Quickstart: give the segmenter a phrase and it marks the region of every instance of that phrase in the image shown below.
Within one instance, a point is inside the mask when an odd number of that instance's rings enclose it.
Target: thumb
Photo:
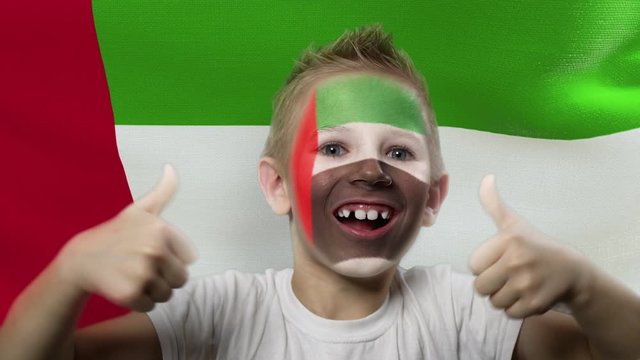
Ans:
[[[173,197],[177,188],[177,176],[174,169],[171,165],[167,164],[164,167],[164,172],[162,177],[158,184],[146,195],[134,203],[141,207],[146,211],[155,215],[159,215],[168,203]]]
[[[481,182],[479,194],[481,204],[486,213],[491,217],[498,228],[503,228],[506,224],[509,218],[513,215],[512,212],[503,201],[497,191],[496,184],[495,175],[491,174],[492,175],[486,175]]]

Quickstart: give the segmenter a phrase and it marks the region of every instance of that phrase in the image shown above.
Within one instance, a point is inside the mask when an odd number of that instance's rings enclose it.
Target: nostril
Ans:
[[[373,174],[375,173],[365,174],[360,180],[370,185],[379,186],[389,186],[392,184],[392,180],[390,176],[383,172],[379,172],[381,173]]]
[[[376,185],[390,186],[392,184],[392,180],[390,176],[384,173],[381,174],[383,175],[379,177],[374,183]]]
[[[364,160],[353,174],[352,179],[353,182],[360,182],[365,183],[369,185],[384,186],[389,186],[392,184],[392,180],[390,176],[383,170],[382,165],[378,160],[371,159],[369,160]]]

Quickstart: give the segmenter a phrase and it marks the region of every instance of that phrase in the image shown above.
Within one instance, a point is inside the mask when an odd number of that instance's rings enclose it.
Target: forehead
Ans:
[[[421,102],[417,93],[412,87],[397,80],[392,79],[386,76],[370,74],[344,74],[334,76],[318,83],[312,90],[307,106],[313,101],[315,109],[316,125],[318,130],[337,127],[353,122],[386,124],[423,135],[426,133]]]

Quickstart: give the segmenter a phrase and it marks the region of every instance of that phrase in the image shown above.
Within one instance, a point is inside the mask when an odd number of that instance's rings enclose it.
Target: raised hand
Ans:
[[[510,317],[521,318],[545,312],[559,302],[570,302],[580,295],[586,286],[591,268],[583,257],[575,251],[552,240],[529,224],[526,220],[509,208],[502,200],[497,192],[494,175],[489,175],[483,179],[480,189],[480,200],[484,209],[493,220],[498,230],[496,234],[481,245],[472,255],[469,261],[470,268],[476,276],[475,287],[478,293],[490,296],[490,301],[498,308],[504,309]]]
[[[161,180],[151,192],[126,208],[113,218],[102,224],[76,235],[63,249],[56,260],[60,265],[63,278],[87,293],[97,293],[117,304],[138,311],[150,311],[156,302],[164,302],[170,298],[173,289],[184,285],[188,277],[187,265],[195,260],[195,252],[186,238],[160,218],[161,212],[174,195],[177,187],[177,178],[172,166],[166,165]]]

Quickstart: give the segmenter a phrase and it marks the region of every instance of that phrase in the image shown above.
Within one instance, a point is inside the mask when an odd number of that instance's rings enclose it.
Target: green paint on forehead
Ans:
[[[378,76],[366,75],[359,75],[355,76],[348,76],[332,79],[318,86],[316,93],[316,120],[318,129],[330,128],[353,122],[382,123],[422,134],[426,133],[420,102],[416,94],[407,87],[395,81]]]

